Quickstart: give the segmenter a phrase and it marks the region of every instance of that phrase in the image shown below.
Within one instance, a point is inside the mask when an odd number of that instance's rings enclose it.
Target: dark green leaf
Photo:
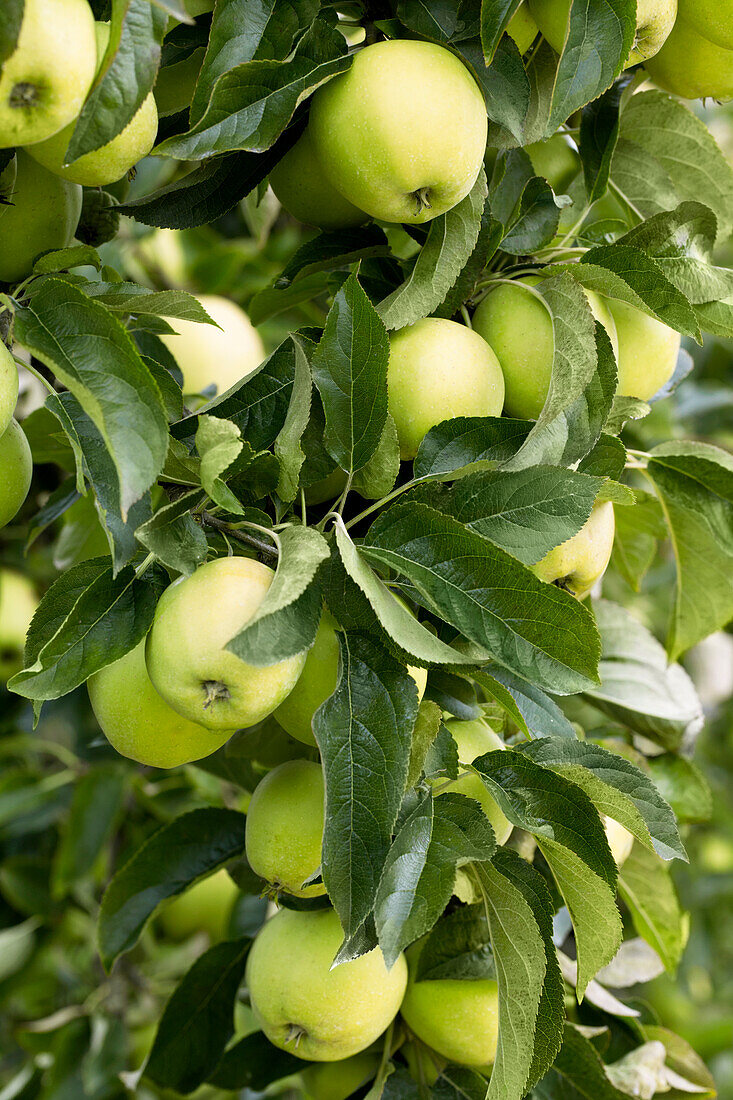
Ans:
[[[208,1080],[210,1084],[225,1090],[236,1090],[249,1088],[256,1092],[262,1092],[273,1082],[298,1072],[308,1065],[302,1060],[287,1052],[275,1048],[260,1030],[241,1039],[226,1051]]]

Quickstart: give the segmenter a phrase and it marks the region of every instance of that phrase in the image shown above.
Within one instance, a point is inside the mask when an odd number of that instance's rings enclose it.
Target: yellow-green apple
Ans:
[[[87,684],[90,699],[95,716],[108,741],[123,756],[149,766],[160,768],[172,768],[206,757],[222,746],[234,731],[213,731],[180,715],[170,707],[154,688],[148,674],[145,659],[145,639],[124,656],[90,677]]]
[[[115,182],[123,176],[140,160],[150,152],[157,134],[158,120],[156,102],[151,91],[134,116],[123,130],[109,142],[100,148],[85,154],[67,166],[65,162],[66,153],[74,132],[76,120],[48,138],[29,147],[29,154],[50,171],[71,182],[90,187],[96,187]],[[103,60],[110,36],[110,25],[98,21],[95,25],[98,59],[100,64]]]
[[[487,753],[505,748],[504,743],[483,719],[465,720],[449,719],[446,725],[456,743],[458,750],[459,770],[464,770],[459,766],[471,764],[476,758]],[[466,796],[479,802],[494,831],[498,844],[504,844],[512,831],[512,826],[478,775],[473,772],[466,772],[456,780],[446,785],[444,780],[436,779],[431,781],[431,786],[441,788],[440,794],[448,791]]]
[[[607,501],[595,504],[587,521],[575,535],[549,552],[540,562],[532,566],[532,571],[543,581],[556,584],[580,599],[586,596],[606,571],[613,547],[615,528],[613,504]]]
[[[626,396],[635,397],[645,401],[652,397],[669,381],[675,370],[679,353],[681,340],[680,334],[663,323],[630,305],[617,299],[606,299],[615,323],[618,345],[618,394]]]
[[[314,642],[308,653],[302,673],[295,686],[275,712],[275,718],[290,736],[308,745],[317,745],[312,728],[312,720],[316,710],[334,693],[338,678],[339,643],[336,633],[339,624],[325,609]],[[427,669],[408,667],[410,674],[417,684],[420,699],[424,693],[427,680]]]
[[[394,40],[373,44],[356,53],[350,70],[322,86],[313,97],[309,124],[317,156],[332,184],[355,206],[376,218],[389,222],[423,223],[452,208],[471,191],[481,168],[487,140],[487,115],[483,96],[470,72],[451,51],[430,42]]]
[[[15,50],[4,63],[0,77],[0,147],[26,146],[51,136],[78,116],[96,74],[96,51],[93,13],[86,0],[25,0],[20,32]]]
[[[21,669],[26,636],[28,628],[38,605],[38,597],[32,581],[24,575],[12,569],[1,569],[0,574],[0,682],[4,682]]]
[[[400,1013],[415,1036],[449,1061],[468,1066],[482,1067],[492,1065],[496,1055],[498,1032],[498,983],[491,979],[466,980],[444,979],[432,981],[415,981],[416,971],[424,944],[424,939],[408,949],[407,956],[410,977]]]
[[[2,219],[2,246],[0,250],[0,282],[12,283],[22,280],[31,272],[33,261],[41,252],[66,248],[72,241],[82,208],[82,188],[65,180],[43,168],[24,151],[19,149],[16,154],[17,173],[12,206],[7,207]]]
[[[645,66],[655,83],[664,90],[689,99],[708,97],[723,101],[733,98],[733,6],[729,0],[715,4],[708,0],[681,0],[677,22],[661,50]]]
[[[526,3],[523,3],[511,18],[505,32],[515,41],[520,53],[524,54],[537,36],[539,32],[538,26],[532,16]]]
[[[15,410],[19,391],[19,382],[18,371],[12,355],[4,343],[0,339],[0,435],[2,435],[8,426]]]
[[[303,1093],[307,1100],[345,1100],[373,1077],[380,1063],[380,1054],[365,1052],[340,1061],[316,1063],[301,1073],[300,1077]]]
[[[226,938],[234,904],[239,894],[239,890],[225,869],[221,869],[199,881],[165,905],[161,910],[158,919],[161,927],[171,940],[181,941],[199,932],[206,932],[211,942],[217,942]]]
[[[640,63],[651,57],[659,51],[672,30],[677,14],[677,0],[637,0],[637,21],[635,41],[626,63],[626,68]],[[528,0],[530,11],[538,25],[541,32],[556,52],[561,53],[568,33],[570,12],[572,0]]]
[[[679,0],[679,17],[692,25],[697,32],[712,42],[724,49],[733,50],[733,0]]]
[[[563,133],[556,133],[548,139],[525,146],[525,151],[529,156],[536,173],[548,181],[556,193],[564,193],[580,170],[580,158],[575,148]]]
[[[338,917],[333,909],[305,912],[283,909],[270,919],[259,932],[249,953],[245,978],[254,1012],[265,1034],[274,1045],[307,1060],[328,1062],[339,1061],[362,1052],[384,1032],[398,1012],[407,985],[407,965],[402,954],[388,971],[380,949],[376,948],[367,954],[330,969],[344,935]]]
[[[256,874],[270,883],[276,893],[284,892],[299,897],[319,896],[326,892],[323,884],[302,885],[320,868],[324,818],[324,779],[322,766],[311,761],[296,759],[281,764],[265,775],[255,789],[250,802],[246,826],[246,852],[249,865]]]
[[[634,842],[634,837],[625,827],[613,819],[605,816],[604,827],[609,846],[614,859],[619,869],[630,855]]]
[[[544,405],[550,384],[554,355],[554,328],[551,314],[540,293],[532,288],[541,280],[535,275],[505,283],[498,283],[477,307],[473,317],[474,330],[488,342],[498,358],[503,373],[506,391],[504,406],[505,415],[525,419],[537,419]],[[616,348],[616,334],[614,320],[604,300],[592,291],[585,291],[592,314],[606,329],[615,352]]]
[[[243,310],[231,300],[215,295],[200,295],[198,300],[216,325],[172,318],[166,318],[177,335],[163,335],[162,340],[174,356],[183,374],[183,393],[192,398],[213,387],[216,394],[222,393],[254,371],[265,358],[265,349],[260,336]]]
[[[27,497],[31,484],[33,469],[31,450],[24,432],[16,420],[12,418],[0,438],[0,528],[6,526],[15,516]]]
[[[260,667],[247,664],[225,647],[253,617],[264,599],[275,575],[270,568],[253,559],[233,556],[209,562],[201,566],[191,575],[174,583],[161,595],[146,646],[146,664],[154,687],[178,713],[213,730],[230,730],[254,725],[272,712],[293,688],[305,664],[305,654],[295,656],[273,665]]]
[[[388,373],[389,408],[396,425],[402,460],[414,459],[425,435],[432,427],[448,419],[465,416],[499,416],[504,400],[504,379],[498,357],[480,333],[454,321],[438,318],[427,318],[391,334]]]
[[[164,66],[159,69],[154,89],[154,93],[159,116],[164,117],[186,109],[190,106],[205,54],[205,48],[201,47],[192,51],[186,58],[173,64]]]
[[[270,173],[270,185],[281,204],[287,212],[300,221],[324,229],[338,229],[361,225],[367,219],[367,215],[347,200],[333,185],[325,173],[314,148],[311,131],[308,126],[299,139]]]

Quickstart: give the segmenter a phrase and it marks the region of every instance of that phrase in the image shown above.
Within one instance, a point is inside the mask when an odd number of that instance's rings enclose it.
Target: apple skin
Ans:
[[[307,127],[301,137],[270,173],[270,185],[284,209],[292,216],[303,223],[323,229],[337,229],[358,226],[367,221],[367,215],[351,203],[335,188],[326,175],[315,151],[310,127]]]
[[[201,295],[197,299],[209,315],[220,327],[209,324],[171,318],[165,318],[176,331],[176,335],[164,335],[160,338],[174,356],[183,374],[183,393],[188,396],[198,395],[211,386],[216,387],[216,393],[221,394],[254,371],[264,360],[266,353],[260,336],[243,310],[229,299],[214,295]]]
[[[402,460],[413,460],[424,437],[431,428],[448,419],[464,416],[497,416],[501,413],[505,390],[503,373],[497,355],[479,333],[453,321],[439,318],[427,318],[391,334],[388,372],[389,410],[395,421]]]
[[[733,99],[733,48],[726,48],[701,34],[687,18],[681,13],[673,30],[660,52],[652,60],[645,62],[645,68],[659,88],[687,99],[711,97],[721,102]]]
[[[157,919],[165,934],[174,941],[182,941],[199,932],[205,932],[213,944],[226,938],[233,907],[239,893],[238,888],[225,869],[222,868],[207,877],[195,883],[183,893],[175,897],[162,908]]]
[[[159,600],[153,625],[147,639],[146,664],[154,687],[179,714],[212,730],[230,730],[252,726],[270,714],[293,688],[305,664],[305,653],[271,666],[257,667],[247,664],[224,647],[254,617],[272,582],[275,573],[268,567],[252,559],[242,557],[218,558],[201,566],[194,573],[170,586]]]
[[[362,1052],[384,1032],[398,1012],[407,984],[407,966],[404,956],[400,955],[391,970],[387,971],[381,951],[377,948],[363,956],[330,969],[344,937],[338,916],[333,909],[304,912],[283,909],[267,921],[256,937],[248,957],[245,978],[255,1015],[267,1037],[274,1045],[308,1061],[329,1062],[340,1061]]]
[[[379,1054],[366,1052],[341,1061],[318,1063],[301,1072],[300,1077],[305,1100],[345,1100],[375,1075],[381,1060]]]
[[[625,827],[613,819],[605,817],[604,822],[605,833],[614,859],[618,867],[621,868],[630,854],[634,843],[634,837]]]
[[[296,759],[284,763],[266,774],[256,787],[249,805],[246,827],[246,853],[249,864],[253,871],[273,886],[276,892],[283,891],[297,897],[312,897],[325,895],[325,886],[321,883],[303,887],[303,883],[320,867],[324,819],[324,779],[322,766],[311,761]]]
[[[677,15],[677,0],[637,0],[637,22],[636,41],[626,62],[625,68],[641,63],[658,52],[671,32]],[[561,53],[567,34],[572,0],[528,0],[529,8],[543,35],[557,53]]]
[[[5,431],[0,438],[0,529],[7,525],[19,511],[29,492],[33,471],[33,463],[30,447],[22,429],[16,420],[11,418]]]
[[[449,792],[463,795],[479,802],[494,831],[498,845],[504,844],[511,834],[513,827],[477,774],[471,773],[465,775],[445,786],[442,779],[430,780],[430,786],[442,786],[441,794]],[[465,721],[450,718],[446,724],[457,745],[459,760],[462,764],[470,764],[478,757],[495,750],[502,750],[506,747],[500,737],[481,719]]]
[[[580,156],[562,133],[558,133],[545,140],[525,146],[525,151],[529,156],[535,172],[549,182],[556,194],[565,193],[567,189],[580,170]]]
[[[4,343],[0,339],[0,436],[5,432],[13,416],[18,399],[19,387],[18,371],[12,355]]]
[[[410,977],[401,1009],[402,1017],[415,1036],[449,1061],[462,1065],[484,1067],[493,1064],[496,1054],[498,1034],[498,984],[492,979],[466,980],[441,979],[436,981],[415,982],[414,977],[425,940],[418,942],[408,949],[407,955]]]
[[[584,598],[606,571],[613,547],[615,528],[613,504],[607,501],[594,505],[589,518],[581,529],[568,540],[552,550],[538,563],[530,568],[542,580],[548,583],[556,583],[579,599]]]
[[[688,23],[701,35],[722,48],[733,51],[733,0],[679,0],[678,6],[679,12],[678,17]]]
[[[521,54],[525,53],[539,33],[539,29],[525,2],[515,13],[510,20],[505,32],[513,39]]]
[[[316,742],[312,728],[312,722],[315,712],[335,691],[338,679],[339,644],[336,632],[338,624],[328,611],[324,610],[314,643],[308,653],[301,676],[291,692],[275,711],[274,717],[290,736],[307,745],[315,746]],[[427,683],[427,669],[408,666],[408,671],[417,684],[419,696],[421,699]]]
[[[97,61],[93,15],[87,0],[25,0],[20,34],[16,48],[4,65],[0,79],[0,148],[29,145],[45,139],[58,131],[78,116],[96,73]]]
[[[554,354],[554,332],[551,314],[539,293],[530,289],[542,280],[536,275],[497,285],[480,303],[473,316],[474,330],[488,342],[498,358],[503,373],[506,390],[504,409],[506,415],[523,419],[537,419],[544,405],[550,384]],[[615,323],[605,300],[593,292],[585,290],[592,314],[606,329],[615,352],[617,348]]]
[[[6,208],[1,224],[2,244],[0,251],[0,282],[13,283],[24,279],[31,271],[34,259],[44,251],[62,249],[71,244],[81,213],[83,192],[81,187],[64,180],[48,171],[31,158],[24,150],[17,149],[17,174],[12,206]]]
[[[160,768],[173,768],[206,757],[222,746],[235,731],[214,732],[181,716],[168,705],[155,689],[148,675],[145,660],[145,642],[144,638],[133,650],[89,678],[87,685],[92,708],[99,724],[108,741],[121,755],[145,765]]]
[[[135,164],[149,153],[155,142],[158,126],[157,104],[151,91],[125,129],[100,149],[89,152],[68,166],[64,166],[64,159],[76,125],[76,119],[51,137],[28,148],[29,154],[50,171],[71,182],[90,187],[96,187],[115,182],[126,174]],[[110,25],[99,21],[95,25],[98,62],[102,62],[107,48],[110,32]]]
[[[671,379],[676,367],[681,343],[681,335],[671,328],[634,307],[615,299],[607,299],[608,306],[615,322],[618,344],[618,394],[648,401]]]
[[[14,570],[3,568],[0,572],[0,682],[4,682],[21,669],[23,664],[23,654],[27,631],[39,602],[35,587],[29,578]]]
[[[395,40],[373,44],[357,52],[350,69],[319,88],[313,97],[309,124],[317,156],[333,185],[356,207],[385,222],[424,223],[452,208],[471,191],[482,165],[489,125],[483,95],[467,68],[449,50],[430,42]]]

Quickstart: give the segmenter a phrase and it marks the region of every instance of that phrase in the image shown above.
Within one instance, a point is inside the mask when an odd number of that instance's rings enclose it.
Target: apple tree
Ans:
[[[733,317],[733,167],[705,123],[700,97],[733,98],[732,0],[397,0],[5,0],[0,16],[0,667],[3,684],[0,798],[0,1031],[2,1098],[229,1097],[294,1090],[299,1096],[495,1100],[716,1095],[712,1076],[695,1050],[648,1007],[643,984],[679,966],[690,929],[671,870],[686,859],[688,832],[710,812],[710,792],[692,757],[707,714],[682,661],[733,620],[733,465],[730,429],[681,411],[712,351],[729,374]]]

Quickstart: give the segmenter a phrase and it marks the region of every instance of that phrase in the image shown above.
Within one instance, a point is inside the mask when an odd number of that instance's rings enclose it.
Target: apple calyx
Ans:
[[[411,193],[416,203],[416,215],[420,215],[424,209],[431,209],[431,204],[429,200],[430,192],[430,187],[423,187]]]
[[[296,1050],[302,1038],[307,1035],[307,1031],[302,1026],[295,1024],[290,1024],[286,1039],[287,1044],[293,1043]]]
[[[38,86],[29,82],[19,82],[13,86],[8,101],[11,108],[18,108],[22,109],[34,106],[40,98]]]
[[[207,680],[202,682],[202,686],[205,694],[204,710],[208,709],[215,703],[220,700],[227,700],[231,698],[231,694],[227,686],[219,681]]]

